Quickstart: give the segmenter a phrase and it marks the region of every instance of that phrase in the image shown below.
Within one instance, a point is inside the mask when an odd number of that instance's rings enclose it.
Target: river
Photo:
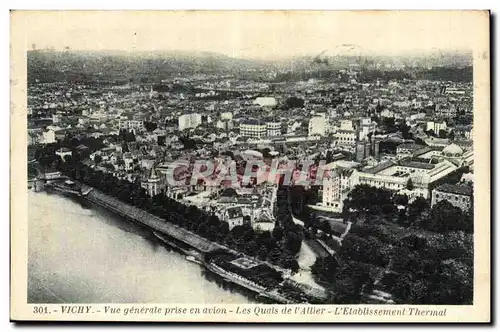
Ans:
[[[129,303],[210,304],[242,304],[258,302],[252,296],[212,275],[202,267],[186,260],[184,256],[168,248],[148,231],[96,206],[91,206],[64,196],[42,192],[36,193],[30,190],[28,194],[29,207],[28,212],[28,303]]]

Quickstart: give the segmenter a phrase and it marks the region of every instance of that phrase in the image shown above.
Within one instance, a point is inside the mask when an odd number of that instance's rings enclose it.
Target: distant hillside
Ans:
[[[50,51],[29,51],[27,55],[28,77],[28,82],[48,82],[67,81],[86,82],[99,80],[103,81],[144,82],[159,81],[183,73],[219,73],[239,71],[259,67],[260,63],[252,61],[232,58],[220,54],[201,52],[139,52],[135,53],[117,52],[78,52],[66,51],[62,52]]]
[[[275,80],[294,80],[318,77],[325,78],[334,78],[338,76],[336,70],[356,64],[366,71],[366,80],[370,81],[374,65],[380,64],[384,75],[393,70],[384,68],[386,64],[410,66],[415,68],[394,75],[407,77],[467,81],[472,79],[472,56],[466,53],[438,52],[428,54],[405,56],[380,56],[328,55],[308,56],[270,61],[236,59],[218,53],[200,52],[161,51],[153,52],[131,52],[109,51],[108,52],[44,51],[29,51],[27,55],[28,75],[28,82],[55,82],[59,81],[84,82],[106,81],[111,82],[156,82],[176,76],[197,73],[240,73],[242,78],[259,78],[258,74],[242,74],[250,69],[258,69],[277,70],[282,73]],[[428,70],[427,67],[442,68]]]

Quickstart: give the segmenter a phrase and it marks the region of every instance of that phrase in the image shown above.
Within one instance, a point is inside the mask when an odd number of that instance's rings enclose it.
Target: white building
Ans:
[[[234,228],[236,226],[240,226],[244,224],[244,218],[242,206],[230,206],[223,210],[219,213],[219,218],[224,221],[228,223],[230,229]]]
[[[287,130],[287,134],[291,134],[295,133],[295,132],[299,127],[300,129],[301,124],[300,122],[294,121],[293,123],[289,124],[288,123]]]
[[[217,121],[216,126],[218,128],[227,131],[233,129],[234,126],[232,120],[228,119],[221,119]]]
[[[180,116],[179,115],[178,122],[179,130],[182,131],[186,129],[199,127],[198,126],[202,123],[202,118],[200,114],[196,113],[191,113],[187,114],[184,114]]]
[[[143,130],[144,128],[144,121],[140,120],[120,120],[119,125],[120,130],[125,130],[132,131],[135,133],[136,130]]]
[[[442,130],[447,130],[447,125],[445,121],[440,122],[434,121],[428,121],[426,125],[426,131],[434,130],[432,131],[437,135]]]
[[[457,168],[454,164],[446,160],[436,164],[425,163],[408,160],[402,160],[398,162],[387,161],[371,168],[362,170],[358,174],[358,183],[396,191],[402,191],[409,196],[410,201],[414,199],[418,196],[428,199],[430,196],[429,185],[449,174],[455,171]],[[407,187],[409,178],[414,185],[411,190]]]
[[[371,120],[370,118],[362,118],[361,120],[360,118],[359,133],[359,140],[363,140],[367,137],[369,133],[374,133],[376,128],[376,123]]]
[[[351,146],[356,144],[357,140],[357,135],[356,131],[352,130],[344,130],[340,129],[334,134],[333,135],[335,139],[336,145],[341,146]]]
[[[161,191],[162,187],[161,178],[156,173],[154,167],[152,167],[148,178],[145,180],[141,182],[141,187],[145,189],[148,195],[151,197],[158,195]]]
[[[280,136],[281,134],[281,122],[277,121],[267,121],[266,124],[267,136],[269,137]]]
[[[343,206],[343,202],[347,197],[347,195],[354,186],[358,183],[357,176],[358,172],[353,167],[338,166],[338,165],[328,171],[328,178],[324,181],[322,197],[322,205],[328,208],[334,212],[342,212]]]
[[[309,120],[308,132],[308,136],[324,136],[326,132],[327,126],[327,121],[324,115],[317,115],[319,116],[315,116]]]
[[[354,131],[354,128],[352,120],[341,120],[339,129],[342,130],[347,130]]]
[[[257,97],[253,103],[262,107],[273,107],[277,105],[277,102],[275,98],[271,97]]]
[[[56,138],[55,131],[50,129],[45,131],[42,134],[43,140],[42,138],[42,143],[45,144],[49,144],[54,143],[56,142]]]
[[[220,115],[220,119],[223,120],[231,120],[233,119],[233,115],[232,112],[222,112]]]
[[[250,119],[251,120],[246,120],[240,123],[239,129],[240,133],[241,136],[255,138],[261,138],[267,135],[267,128],[266,124],[262,123],[258,120]]]

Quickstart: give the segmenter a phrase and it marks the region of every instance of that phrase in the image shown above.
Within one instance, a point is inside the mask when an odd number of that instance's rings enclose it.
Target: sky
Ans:
[[[14,11],[11,15],[11,30],[22,30],[26,49],[36,49],[52,48],[62,50],[67,47],[73,50],[113,50],[136,51],[177,50],[215,52],[238,58],[273,58],[314,55],[325,51],[325,55],[347,54],[360,55],[397,55],[422,52],[468,50],[484,42],[487,35],[488,24],[486,12],[440,11],[425,12],[405,11],[384,12],[380,11],[347,12],[335,11],[143,11]]]

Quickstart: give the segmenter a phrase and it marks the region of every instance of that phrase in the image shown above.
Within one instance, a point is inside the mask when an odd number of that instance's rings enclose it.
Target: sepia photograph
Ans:
[[[16,102],[11,111],[12,260],[13,317],[18,307],[21,319],[67,319],[123,320],[136,316],[139,321],[161,312],[160,319],[169,320],[170,314],[186,315],[182,321],[201,320],[249,321],[299,319],[333,321],[337,319],[456,320],[451,310],[469,310],[489,321],[490,162],[489,149],[489,11],[11,11],[12,96]]]

